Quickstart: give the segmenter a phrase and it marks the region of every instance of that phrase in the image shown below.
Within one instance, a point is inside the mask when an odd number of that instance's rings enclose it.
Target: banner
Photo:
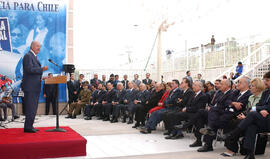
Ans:
[[[6,83],[2,80],[13,81],[8,83],[15,92],[19,91],[23,73],[22,60],[25,54],[29,52],[31,42],[35,40],[40,42],[42,46],[40,51],[37,56],[42,66],[47,66],[50,68],[42,74],[47,77],[48,73],[60,74],[62,70],[62,65],[66,63],[66,18],[67,0],[44,0],[40,1],[36,0],[0,0],[0,75],[2,84]],[[59,102],[66,102],[66,85],[59,85]],[[60,66],[58,67],[48,61],[50,58]],[[43,93],[41,92],[40,102],[44,102]]]

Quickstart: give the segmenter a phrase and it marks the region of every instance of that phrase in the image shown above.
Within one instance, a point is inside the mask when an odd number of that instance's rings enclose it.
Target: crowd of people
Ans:
[[[197,74],[197,79],[193,81],[189,71],[186,71],[187,76],[183,77],[180,81],[176,79],[166,83],[159,83],[150,79],[150,74],[146,73],[146,78],[141,81],[136,73],[133,80],[129,81],[126,74],[121,82],[118,75],[111,74],[109,81],[104,75],[100,81],[97,74],[89,81],[84,80],[84,75],[82,74],[77,82],[72,74],[68,82],[69,100],[69,109],[67,118],[75,119],[78,114],[83,113],[85,120],[90,120],[94,117],[98,120],[109,121],[112,123],[120,122],[130,124],[135,124],[131,127],[137,129],[143,134],[148,134],[156,130],[157,125],[163,121],[165,129],[165,139],[172,140],[181,139],[185,137],[183,131],[192,131],[197,139],[189,147],[199,147],[197,151],[202,152],[213,151],[213,141],[216,137],[218,131],[222,130],[224,134],[219,136],[219,140],[224,140],[226,149],[222,156],[231,157],[236,155],[239,151],[239,138],[244,137],[241,141],[241,154],[245,154],[245,159],[250,159],[255,158],[255,149],[260,149],[264,150],[266,146],[255,147],[255,140],[258,133],[270,131],[270,72],[267,72],[262,79],[258,78],[250,79],[247,77],[241,77],[236,84],[229,79],[215,80],[214,84],[209,81],[203,80],[201,74]]]

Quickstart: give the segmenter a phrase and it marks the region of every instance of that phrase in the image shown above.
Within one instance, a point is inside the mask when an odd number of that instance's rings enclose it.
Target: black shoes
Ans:
[[[145,134],[150,134],[151,132],[151,130],[147,128],[142,128],[140,132],[140,133]]]
[[[19,116],[15,116],[14,115],[13,120],[20,118]]]
[[[239,128],[237,128],[232,131],[226,134],[223,134],[220,138],[225,141],[226,140],[230,140],[237,136],[241,133],[241,129]]]
[[[105,121],[109,121],[109,117],[106,117],[102,120]]]
[[[183,125],[175,125],[174,128],[176,130],[184,130],[185,129]]]
[[[199,131],[200,133],[204,135],[215,136],[216,135],[215,131],[214,131],[210,128],[201,128]]]
[[[70,118],[72,119],[76,119],[76,115],[74,115]]]
[[[36,133],[37,131],[37,129],[24,129],[24,132],[27,133]]]
[[[137,121],[133,127],[132,125],[132,128],[136,128],[140,126],[140,125]]]
[[[67,117],[64,118],[72,118],[72,116],[70,115],[67,116]]]
[[[163,135],[170,135],[172,133],[168,131],[168,132],[163,133]]]
[[[182,134],[178,134],[174,135],[170,135],[164,138],[166,139],[170,139],[174,140],[183,138],[185,136]]]
[[[201,141],[197,141],[197,139],[195,142],[189,145],[189,147],[198,147],[202,146],[202,142]]]
[[[197,151],[200,152],[206,152],[213,151],[213,147],[206,144],[205,145],[198,149]]]
[[[86,120],[91,120],[93,118],[86,116],[88,117],[84,118]]]
[[[249,154],[247,154],[244,159],[255,159],[255,157],[253,153]]]
[[[126,118],[123,118],[122,123],[126,123]]]
[[[133,122],[133,120],[129,120],[127,124],[132,124]]]

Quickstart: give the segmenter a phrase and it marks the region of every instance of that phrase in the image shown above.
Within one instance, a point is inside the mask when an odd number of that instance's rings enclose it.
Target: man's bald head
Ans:
[[[30,47],[32,51],[36,54],[38,54],[40,52],[41,44],[37,41],[32,41],[31,46]]]

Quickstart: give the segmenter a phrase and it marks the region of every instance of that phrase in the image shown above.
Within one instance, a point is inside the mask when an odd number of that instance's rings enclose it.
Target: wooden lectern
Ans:
[[[56,91],[57,92],[56,97],[56,127],[55,129],[45,130],[48,132],[66,132],[66,130],[59,127],[59,105],[58,98],[59,100],[58,90]],[[45,79],[45,84],[63,84],[67,83],[67,76],[58,76],[54,77]],[[58,89],[58,86],[57,88]]]

